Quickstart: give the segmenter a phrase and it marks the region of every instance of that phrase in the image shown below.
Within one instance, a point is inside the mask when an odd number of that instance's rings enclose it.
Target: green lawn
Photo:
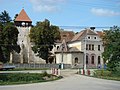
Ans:
[[[20,84],[35,83],[40,82],[44,82],[56,80],[60,79],[62,77],[53,76],[55,75],[47,74],[46,72],[41,74],[37,73],[1,73],[0,76],[0,85],[5,85]]]
[[[120,81],[120,72],[118,72],[114,73],[106,70],[96,70],[94,74],[94,77],[105,79],[111,80],[115,80]]]

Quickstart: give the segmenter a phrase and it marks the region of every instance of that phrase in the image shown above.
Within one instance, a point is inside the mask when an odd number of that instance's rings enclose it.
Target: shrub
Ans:
[[[50,75],[45,72],[46,73],[41,74],[37,73],[4,73],[0,74],[0,82],[19,82],[23,81],[27,82],[32,81],[43,81],[44,80],[43,77],[48,77],[49,78],[53,76],[51,75]]]
[[[94,76],[111,76],[111,72],[106,70],[96,70],[94,74]]]

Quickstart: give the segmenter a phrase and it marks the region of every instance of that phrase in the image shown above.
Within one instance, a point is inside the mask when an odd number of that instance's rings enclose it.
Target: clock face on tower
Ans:
[[[22,26],[25,26],[25,22],[22,22]]]

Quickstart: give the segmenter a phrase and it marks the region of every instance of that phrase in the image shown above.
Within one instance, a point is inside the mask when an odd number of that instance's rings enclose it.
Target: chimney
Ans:
[[[90,27],[90,29],[94,31],[95,27]]]

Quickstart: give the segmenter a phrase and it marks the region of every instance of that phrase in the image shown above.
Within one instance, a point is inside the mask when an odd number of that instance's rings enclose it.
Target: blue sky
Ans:
[[[120,26],[120,0],[0,0],[0,12],[2,12],[5,10],[7,11],[12,18],[13,19],[15,15],[16,14],[20,14],[18,13],[22,10],[23,6],[25,10],[33,22],[33,24],[34,26],[37,21],[43,21],[45,18],[51,21],[52,24],[59,26],[75,26],[70,28],[72,29],[76,28],[76,26],[81,27],[88,27],[92,26],[99,27],[110,27],[114,25]]]

